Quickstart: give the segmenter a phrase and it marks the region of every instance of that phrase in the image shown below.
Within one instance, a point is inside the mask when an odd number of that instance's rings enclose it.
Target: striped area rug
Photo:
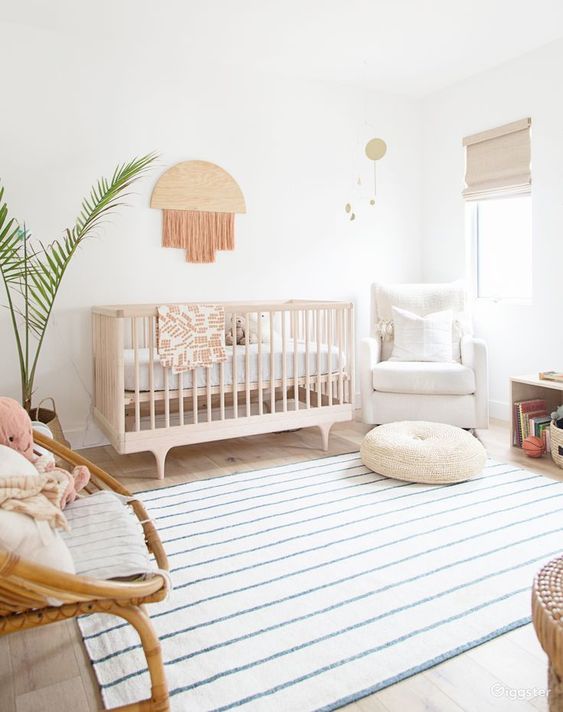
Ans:
[[[489,461],[483,474],[469,482],[443,486],[412,484],[388,479],[366,470],[356,453],[174,486],[139,495],[157,524],[170,559],[174,590],[168,601],[151,606],[151,616],[161,639],[173,711],[234,710],[283,711],[331,710],[401,680],[530,621],[530,585],[537,568],[563,550],[563,484],[521,469]],[[82,633],[108,708],[145,697],[149,679],[135,634],[129,626],[110,616],[94,615],[81,619]]]

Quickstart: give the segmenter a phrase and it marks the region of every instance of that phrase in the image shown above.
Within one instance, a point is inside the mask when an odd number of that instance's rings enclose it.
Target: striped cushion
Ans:
[[[126,578],[143,575],[156,569],[151,562],[144,540],[142,527],[136,517],[124,503],[125,499],[111,492],[102,491],[76,500],[64,510],[72,531],[63,533],[63,537],[72,555],[77,574],[102,579]]]

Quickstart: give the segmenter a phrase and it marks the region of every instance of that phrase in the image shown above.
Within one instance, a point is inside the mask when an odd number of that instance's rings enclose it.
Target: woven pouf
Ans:
[[[549,660],[548,669],[548,699],[550,712],[563,712],[563,557],[559,557],[545,565],[535,577],[532,595],[532,608],[533,622],[537,637]]]
[[[452,483],[466,480],[478,474],[482,471],[486,461],[486,452],[483,446],[474,436],[460,428],[449,425],[422,421],[405,421],[378,426],[368,433],[363,440],[360,452],[362,461],[365,466],[380,474],[397,479],[430,484]]]

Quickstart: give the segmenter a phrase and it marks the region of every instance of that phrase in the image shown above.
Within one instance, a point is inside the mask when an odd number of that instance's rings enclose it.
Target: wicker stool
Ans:
[[[377,473],[396,479],[431,484],[445,484],[463,481],[481,473],[486,462],[486,451],[477,438],[460,428],[445,424],[420,421],[406,421],[382,425],[375,428],[366,435],[362,443],[360,453],[363,464]]]
[[[532,595],[532,608],[533,622],[538,640],[549,658],[548,672],[549,712],[563,712],[563,557],[559,557],[545,565],[535,577]]]

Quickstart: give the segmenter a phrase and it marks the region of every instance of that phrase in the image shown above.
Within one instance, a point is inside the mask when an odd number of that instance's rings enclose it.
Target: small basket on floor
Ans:
[[[558,427],[554,422],[551,422],[550,427],[551,453],[553,461],[561,468],[563,468],[563,429]]]

